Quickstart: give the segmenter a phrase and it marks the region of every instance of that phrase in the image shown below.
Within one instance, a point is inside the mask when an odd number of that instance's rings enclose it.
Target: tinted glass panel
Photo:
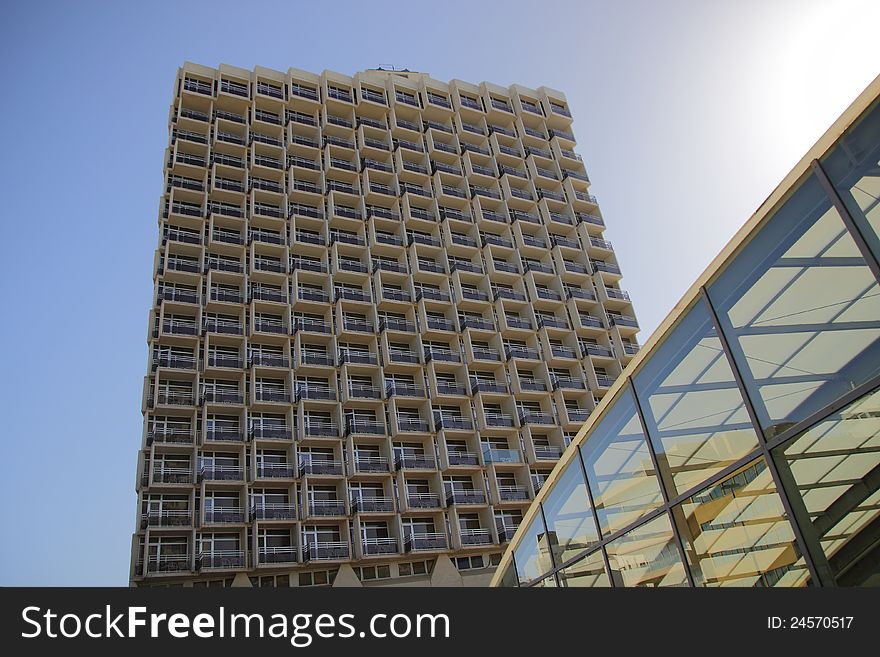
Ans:
[[[519,543],[514,553],[514,558],[520,583],[525,583],[538,577],[552,570],[552,562],[546,533],[540,513],[533,518],[528,529]]]
[[[880,297],[877,282],[865,263],[836,211],[831,207],[812,176],[783,205],[708,290],[750,393],[767,436],[776,435],[880,372]]]
[[[598,534],[580,464],[576,458],[568,466],[547,497],[543,505],[545,518],[550,532],[550,540],[554,547],[556,563],[560,564],[582,552],[598,541]]]
[[[635,378],[634,382],[661,472],[671,489],[682,494],[757,448],[757,437],[730,366],[717,336],[704,302],[700,300],[655,352]]]
[[[798,488],[789,494],[801,494],[814,530],[827,557],[833,573],[840,585],[879,585],[880,581],[878,537],[880,533],[880,421],[880,391],[874,391],[785,444],[779,461],[780,467],[788,466]]]
[[[638,527],[608,544],[606,548],[611,569],[611,576],[615,586],[639,587],[688,586],[687,578],[674,537],[669,517],[664,513],[653,520]]]
[[[559,585],[563,587],[607,587],[611,586],[610,580],[606,571],[602,551],[599,550],[558,572]]]
[[[663,498],[630,390],[625,389],[580,448],[602,532],[607,535],[620,530],[663,503]]]
[[[761,459],[751,463],[719,482],[686,500],[674,512],[695,584],[708,587],[728,586],[753,587],[784,586],[804,586],[810,577],[796,544],[794,533],[765,462]]]
[[[822,166],[835,186],[876,257],[880,258],[880,101],[875,101],[873,107],[865,113],[862,119],[851,127],[823,160]]]

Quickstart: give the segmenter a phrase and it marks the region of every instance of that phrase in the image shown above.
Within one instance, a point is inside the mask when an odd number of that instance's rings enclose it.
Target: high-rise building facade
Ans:
[[[580,432],[529,510],[507,550],[492,584],[500,586],[600,587],[827,587],[880,585],[880,175],[880,81],[878,77],[785,179],[681,301],[628,367]]]
[[[526,509],[576,432],[638,349],[636,321],[582,161],[575,148],[566,96],[552,89],[437,81],[420,72],[371,70],[349,75],[186,65],[178,71],[171,107],[148,338],[149,360],[143,395],[144,427],[137,472],[138,514],[132,549],[131,583],[275,585],[486,584]]]

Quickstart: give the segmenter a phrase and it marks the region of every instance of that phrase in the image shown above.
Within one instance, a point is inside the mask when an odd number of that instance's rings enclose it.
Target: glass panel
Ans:
[[[517,575],[512,562],[509,561],[499,581],[499,587],[505,587],[509,588],[518,586]]]
[[[552,561],[545,528],[539,512],[532,520],[530,525],[514,552],[514,558],[520,583],[523,584],[536,578],[552,570]]]
[[[745,466],[721,481],[686,500],[673,510],[695,584],[699,586],[778,587],[806,586],[809,576],[805,563],[796,545],[795,536],[765,461],[761,458]]]
[[[558,572],[560,586],[565,587],[610,587],[611,583],[605,569],[603,554],[600,549]]]
[[[839,585],[877,585],[880,581],[877,556],[877,537],[880,530],[880,419],[880,389],[861,398],[785,444],[778,460],[783,468],[787,463],[798,490],[789,494],[801,494],[815,532]]]
[[[581,450],[602,533],[607,535],[620,530],[663,503],[663,498],[630,390],[625,389],[583,444]]]
[[[822,161],[822,167],[833,183],[876,257],[880,259],[880,101],[875,101],[873,107],[866,111],[861,120],[850,127],[837,144]]]
[[[553,547],[556,563],[560,564],[586,550],[599,539],[579,459],[575,458],[568,466],[550,492],[543,504],[544,513],[548,526],[550,542]]]
[[[657,456],[658,466],[670,489],[682,493],[696,486],[756,448],[758,440],[730,366],[703,301],[699,300],[633,379],[648,430]]]
[[[611,576],[614,586],[639,587],[688,586],[686,574],[673,533],[669,518],[665,513],[609,543],[606,547],[611,569]]]
[[[809,177],[708,289],[765,432],[772,438],[880,372],[880,294],[877,283],[835,210],[831,208],[814,177]]]
[[[532,586],[539,588],[556,588],[559,586],[556,579],[556,575],[551,575],[536,583]]]

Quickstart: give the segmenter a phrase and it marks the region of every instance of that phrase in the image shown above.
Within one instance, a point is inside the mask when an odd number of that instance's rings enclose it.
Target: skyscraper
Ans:
[[[144,430],[138,462],[138,513],[132,548],[132,584],[257,585],[261,586],[487,584],[505,546],[561,453],[638,348],[636,321],[602,219],[571,130],[572,118],[564,94],[553,89],[438,81],[413,71],[367,70],[352,76],[186,65],[177,72],[171,106],[148,341],[150,358],[144,384]]]

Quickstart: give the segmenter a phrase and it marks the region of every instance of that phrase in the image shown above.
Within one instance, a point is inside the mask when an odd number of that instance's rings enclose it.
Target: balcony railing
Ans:
[[[492,427],[514,427],[514,419],[511,415],[500,413],[486,413],[484,414],[486,425]]]
[[[227,404],[239,405],[244,403],[244,396],[242,392],[236,390],[214,389],[207,389],[202,392],[202,403]]]
[[[554,390],[559,389],[586,389],[586,383],[581,379],[576,379],[576,378],[554,375],[552,378]]]
[[[377,365],[378,363],[378,357],[376,353],[370,352],[366,352],[347,350],[339,351],[339,365],[347,363]]]
[[[364,538],[362,541],[362,549],[364,555],[396,554],[398,551],[398,544],[395,538],[388,537],[386,538]]]
[[[192,444],[194,437],[192,429],[188,427],[180,428],[158,428],[148,431],[146,439],[149,446],[154,443],[173,444]]]
[[[296,470],[292,463],[258,463],[256,469],[257,478],[292,478],[296,476]]]
[[[291,545],[285,546],[271,546],[259,548],[258,555],[259,563],[264,564],[293,563],[297,561],[297,552],[295,547]]]
[[[462,361],[460,353],[438,348],[426,347],[424,351],[426,362],[436,361],[451,362],[457,363]],[[438,330],[455,331],[454,323],[445,320],[432,322],[429,319],[428,324],[429,328]]]
[[[234,465],[203,465],[199,471],[199,480],[224,481],[244,481],[244,470],[242,466]]]
[[[350,384],[348,387],[348,395],[353,398],[370,399],[382,399],[382,392],[380,388],[368,385],[362,385]]]
[[[519,413],[519,420],[522,425],[532,424],[549,425],[555,424],[553,417],[548,413],[533,411],[524,411]]]
[[[179,527],[192,525],[192,511],[187,508],[182,510],[174,510],[152,511],[141,515],[141,528],[154,527]]]
[[[302,399],[309,400],[336,401],[336,390],[328,386],[308,385],[301,385],[297,387],[295,399],[298,403]]]
[[[193,474],[191,468],[157,467],[152,469],[152,475],[154,483],[171,484],[193,484]]]
[[[523,461],[519,449],[499,448],[485,448],[483,451],[483,458],[486,463],[519,463]]]
[[[309,458],[300,460],[299,468],[300,476],[305,474],[318,475],[333,475],[335,476],[343,474],[343,466],[342,462],[329,459]]]
[[[478,380],[474,380],[471,384],[471,393],[476,394],[480,392],[502,394],[509,394],[509,389],[507,384],[494,381]]]
[[[435,533],[412,533],[407,536],[405,542],[405,548],[406,552],[419,551],[445,550],[447,546],[446,534],[440,533]]]
[[[512,501],[529,500],[529,494],[527,488],[521,485],[499,485],[498,488],[499,498],[503,501]]]
[[[401,470],[432,470],[436,468],[435,460],[432,456],[424,455],[401,455],[396,458],[395,465],[396,469]]]
[[[327,540],[322,542],[309,542],[305,544],[303,548],[302,557],[304,562],[320,560],[347,560],[349,557],[349,547],[347,542],[339,541],[328,542]]]
[[[540,360],[540,355],[537,350],[516,346],[508,346],[505,351],[507,360],[514,358],[537,360]]]
[[[410,508],[417,509],[435,509],[441,507],[440,495],[428,492],[423,493],[407,492],[407,504]]]
[[[346,435],[356,434],[385,435],[385,427],[384,423],[373,421],[359,420],[355,421],[349,420],[346,424]]]
[[[479,458],[476,453],[459,451],[449,451],[447,454],[447,459],[450,466],[479,466]]]
[[[191,557],[186,554],[182,555],[149,556],[147,559],[147,573],[179,572],[191,570]]]
[[[547,385],[545,381],[541,380],[520,378],[519,381],[519,388],[524,391],[539,392],[547,391]]]
[[[542,460],[550,460],[555,461],[559,459],[563,453],[563,449],[555,446],[544,445],[542,446],[535,446],[534,450],[536,458]]]
[[[323,320],[308,318],[296,318],[294,324],[294,332],[301,331],[327,334],[332,332],[332,328],[330,324]]]
[[[272,388],[258,388],[253,391],[253,398],[255,402],[284,403],[290,403],[291,400],[291,396],[289,392],[285,390]]]
[[[509,526],[498,526],[498,531],[499,541],[503,543],[511,540],[516,532],[517,528]]]
[[[461,541],[462,545],[477,545],[492,544],[492,537],[488,529],[471,529],[461,528],[460,533]]]
[[[334,423],[320,422],[308,422],[300,429],[302,437],[339,437],[339,428]]]
[[[292,439],[292,430],[286,426],[262,425],[255,425],[250,428],[249,435],[252,439],[269,439],[288,440]]]
[[[226,507],[222,508],[206,509],[204,513],[204,522],[207,524],[235,524],[245,522],[246,515],[244,509],[239,507]]]
[[[395,396],[410,397],[416,397],[418,398],[425,397],[425,389],[410,383],[395,382],[391,381],[386,384],[385,393],[388,398]]]
[[[455,489],[447,491],[446,500],[447,504],[463,505],[486,504],[486,499],[484,491],[473,489]]]
[[[363,456],[355,455],[354,460],[355,472],[371,473],[378,472],[388,472],[390,468],[389,459],[379,456]]]
[[[357,495],[351,498],[351,507],[353,513],[390,513],[394,511],[394,502],[392,498],[388,497],[366,497]]]
[[[469,431],[473,430],[473,422],[471,418],[460,416],[438,415],[440,416],[435,417],[435,431],[446,430],[456,430]]]
[[[244,437],[242,431],[237,427],[225,427],[218,426],[214,427],[207,427],[205,434],[205,439],[208,441],[215,441],[238,442],[243,441]]]
[[[345,505],[342,500],[335,500],[317,499],[308,501],[309,516],[346,516]]]

